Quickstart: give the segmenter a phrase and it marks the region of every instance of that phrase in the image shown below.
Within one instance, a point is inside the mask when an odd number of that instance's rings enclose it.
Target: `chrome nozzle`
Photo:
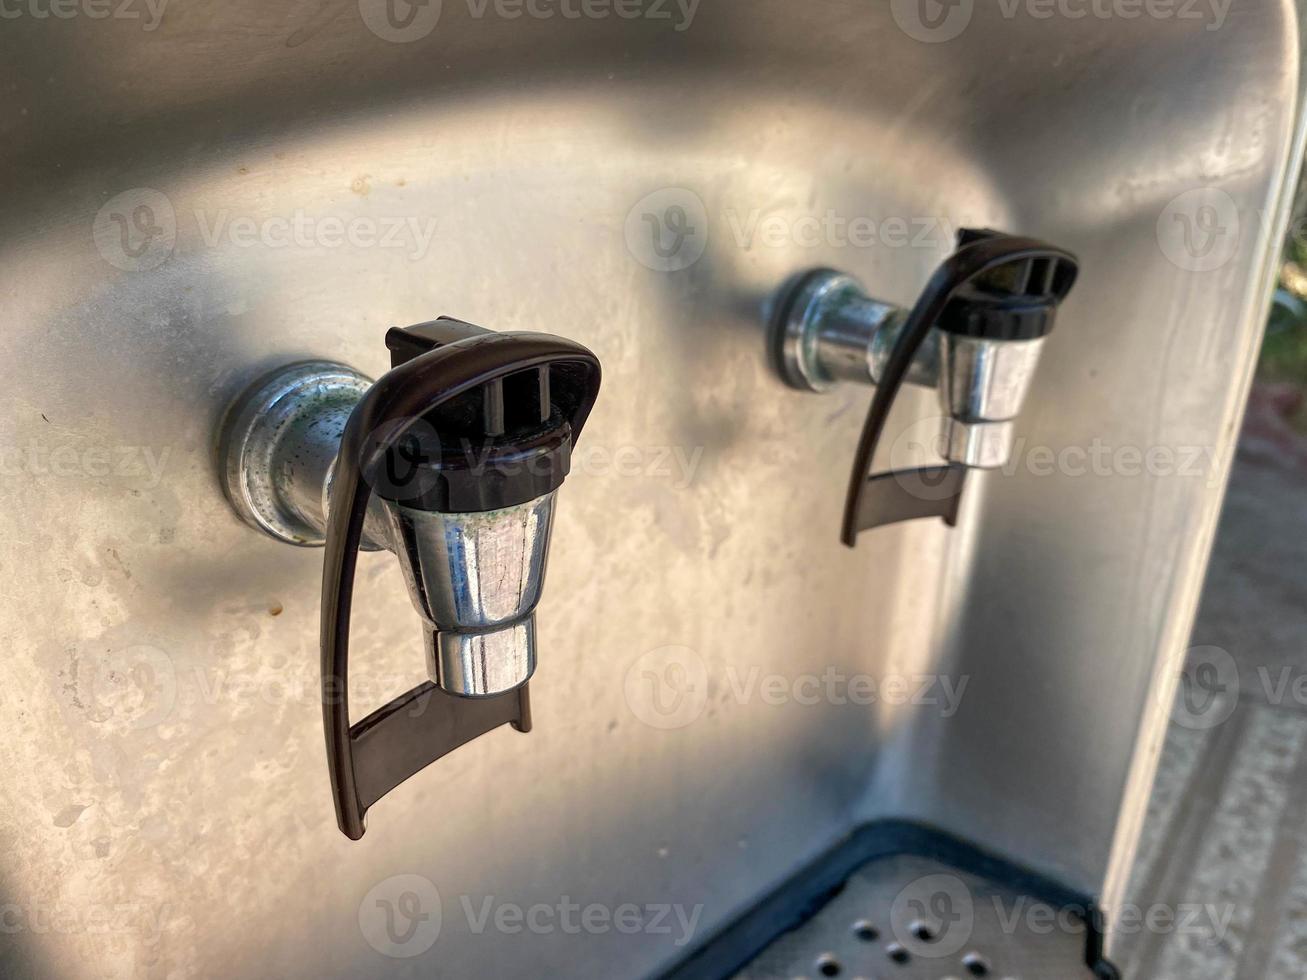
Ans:
[[[556,491],[522,504],[494,511],[462,513],[416,510],[392,501],[384,502],[394,547],[399,557],[411,598],[425,625],[428,668],[431,681],[451,693],[471,697],[491,696],[518,687],[529,679],[535,667],[534,612],[542,594]]]

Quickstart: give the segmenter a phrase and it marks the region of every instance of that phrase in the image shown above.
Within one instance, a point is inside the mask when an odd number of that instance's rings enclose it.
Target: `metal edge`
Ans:
[[[1123,800],[1103,879],[1103,904],[1109,910],[1122,904],[1128,887],[1156,774],[1161,762],[1162,748],[1190,632],[1197,616],[1207,564],[1213,547],[1234,460],[1234,451],[1224,454],[1219,492],[1213,495],[1197,529],[1204,557],[1203,574],[1192,576],[1184,595],[1175,604],[1180,613],[1171,617],[1173,637],[1168,649],[1159,651],[1148,702],[1149,708],[1140,720],[1136,748],[1123,789]],[[1279,257],[1291,217],[1292,204],[1304,169],[1304,153],[1307,149],[1307,76],[1302,69],[1307,50],[1307,25],[1298,8],[1307,9],[1304,0],[1285,0],[1283,10],[1295,29],[1287,32],[1298,72],[1298,97],[1295,123],[1282,160],[1282,177],[1269,210],[1276,215],[1268,236],[1269,247],[1263,255],[1259,290],[1250,292],[1244,321],[1258,324],[1249,336],[1249,346],[1229,417],[1230,449],[1234,449],[1241,431],[1280,266]],[[1105,931],[1105,948],[1110,955],[1114,946],[1110,921]]]

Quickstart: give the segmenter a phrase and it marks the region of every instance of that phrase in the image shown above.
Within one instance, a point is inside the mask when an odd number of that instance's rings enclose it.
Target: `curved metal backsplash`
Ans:
[[[385,40],[350,2],[278,9],[245,1],[166,7],[161,21],[15,18],[0,37],[0,168],[10,192],[0,206],[0,357],[8,370],[1,632],[7,649],[0,727],[9,748],[0,795],[0,900],[18,927],[0,943],[0,973],[38,976],[640,975],[665,967],[863,820],[899,815],[940,825],[1090,892],[1112,894],[1128,861],[1215,518],[1256,339],[1297,134],[1298,30],[1291,4],[1239,0],[1221,22],[1011,17],[978,5],[957,37],[925,41],[893,16],[901,3],[704,3],[682,18],[510,20],[447,0],[431,33],[406,44]],[[557,508],[558,549],[538,619],[543,657],[533,681],[534,734],[485,736],[443,763],[467,791],[452,809],[415,778],[359,845],[339,837],[325,788],[315,652],[320,558],[259,539],[228,511],[211,444],[223,405],[264,369],[297,357],[329,357],[380,375],[384,328],[448,312],[501,329],[561,332],[597,352],[608,385]],[[1084,279],[1063,312],[1020,427],[1027,447],[1198,447],[1210,461],[1197,477],[1000,473],[978,481],[958,530],[906,525],[848,553],[834,534],[866,393],[850,390],[817,402],[782,385],[764,361],[762,307],[785,276],[822,264],[849,270],[887,301],[911,302],[963,223],[1041,236],[1079,253]],[[382,555],[361,560],[354,635],[369,657],[354,683],[358,717],[423,677],[398,569]],[[1230,201],[1241,224],[1235,251],[1211,269],[1158,227],[1195,204]],[[640,907],[641,929],[497,928],[500,908]],[[827,675],[935,679],[934,706],[883,693],[866,704],[807,691]],[[930,395],[905,396],[892,422],[910,456],[914,418],[934,415]],[[876,221],[871,240],[849,238],[853,218]],[[491,771],[524,789],[504,800]]]

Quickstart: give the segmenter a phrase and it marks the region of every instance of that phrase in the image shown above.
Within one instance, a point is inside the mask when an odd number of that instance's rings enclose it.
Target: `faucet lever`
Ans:
[[[528,686],[536,665],[535,609],[541,598],[556,494],[569,472],[572,451],[599,393],[600,364],[589,349],[545,334],[497,333],[454,319],[444,318],[387,333],[393,368],[374,383],[346,366],[319,360],[288,365],[255,383],[229,410],[221,442],[225,488],[234,508],[247,523],[286,543],[325,547],[321,596],[322,707],[331,785],[340,830],[354,840],[364,835],[366,810],[397,785],[455,748],[506,722],[523,733],[531,728]],[[358,551],[386,549],[396,552],[421,625],[429,679],[358,722],[350,723],[348,688],[351,609]]]
[[[1079,264],[1071,253],[1036,240],[969,228],[959,234],[958,248],[935,273],[911,311],[869,298],[855,279],[831,270],[816,270],[793,280],[777,307],[771,334],[773,357],[784,381],[801,390],[823,391],[844,380],[876,385],[876,391],[859,441],[846,498],[841,538],[851,548],[861,531],[904,520],[935,516],[955,525],[968,470],[1001,467],[1012,454],[1015,421],[1031,383],[1046,335],[1052,330],[1057,309],[1075,284]],[[944,412],[940,448],[945,464],[878,474],[869,471],[894,400],[904,383],[936,385]]]
[[[507,721],[522,732],[531,727],[527,687],[535,662],[534,610],[542,589],[554,495],[568,473],[571,450],[599,393],[600,367],[596,356],[577,343],[542,334],[489,332],[460,321],[441,320],[388,334],[394,367],[363,394],[345,426],[333,481],[322,585],[322,658],[323,714],[332,787],[340,829],[353,840],[363,836],[367,808],[396,785],[461,744]],[[357,555],[373,494],[381,497],[413,601],[423,619],[430,679],[355,725],[350,725],[347,688],[351,605]],[[506,403],[505,392],[516,387],[529,403],[524,411]]]
[[[986,230],[962,230],[958,248],[934,274],[898,333],[871,404],[855,456],[843,518],[842,541],[852,549],[861,531],[915,516],[903,500],[911,497],[929,516],[937,514],[954,526],[967,469],[1000,467],[1010,457],[1013,422],[1028,390],[1044,338],[1053,328],[1056,310],[1075,284],[1079,261],[1070,253],[1039,241]],[[923,344],[934,329],[941,331],[939,389],[946,413],[943,449],[949,465],[869,476],[870,467],[894,400]]]

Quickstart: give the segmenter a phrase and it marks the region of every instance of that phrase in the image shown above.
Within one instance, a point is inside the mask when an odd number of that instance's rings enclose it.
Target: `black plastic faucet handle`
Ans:
[[[372,483],[379,496],[411,509],[447,513],[485,512],[516,506],[557,490],[569,472],[577,410],[587,398],[592,380],[588,371],[568,362],[556,362],[503,374],[441,402],[422,414],[421,424],[410,428],[399,438],[391,438],[390,426],[383,423],[378,436],[387,442],[375,457],[384,466],[383,478]],[[494,338],[492,331],[456,320],[444,318],[412,327],[390,329],[386,338],[395,369],[435,349],[475,337]]]
[[[335,471],[323,568],[321,635],[322,705],[330,777],[338,823],[344,835],[356,840],[364,834],[366,809],[397,785],[458,746],[506,722],[524,732],[531,727],[527,685],[489,698],[458,698],[427,681],[355,724],[350,724],[348,704],[348,659],[352,597],[358,553],[369,503],[390,454],[424,424],[439,432],[457,424],[495,439],[511,434],[508,417],[518,410],[504,405],[504,382],[525,377],[537,423],[555,418],[569,448],[582,430],[598,395],[601,371],[597,357],[580,344],[545,334],[494,333],[451,319],[390,332],[387,339],[395,366],[366,392],[346,424]],[[443,456],[433,463],[446,483],[469,487],[478,474],[450,465]],[[445,510],[459,495],[448,491],[416,504]],[[566,460],[560,468],[544,470],[546,479],[562,483]],[[496,503],[468,491],[478,511]],[[494,493],[522,493],[523,486],[515,483]],[[501,439],[491,448],[518,447],[518,442]],[[440,415],[463,399],[460,413]],[[464,413],[469,395],[478,407]]]
[[[933,329],[993,341],[1032,340],[1046,335],[1053,327],[1056,310],[1075,284],[1079,262],[1072,253],[1039,241],[986,230],[962,230],[958,248],[933,275],[898,335],[873,398],[856,452],[846,500],[841,538],[852,549],[860,531],[899,520],[936,515],[953,524],[967,470],[958,466],[930,467],[908,473],[870,475],[870,468],[892,406],[916,354]],[[931,488],[931,493],[913,493],[912,481]]]
[[[1035,253],[1021,259],[1005,260],[957,286],[935,325],[940,331],[975,338],[999,341],[1037,340],[1052,331],[1058,307],[1070,292],[1078,275],[1077,261],[1067,253],[1046,246],[1043,254]],[[1004,248],[1023,241],[994,231],[964,229],[959,234],[959,253],[979,243],[992,243],[989,247]]]

